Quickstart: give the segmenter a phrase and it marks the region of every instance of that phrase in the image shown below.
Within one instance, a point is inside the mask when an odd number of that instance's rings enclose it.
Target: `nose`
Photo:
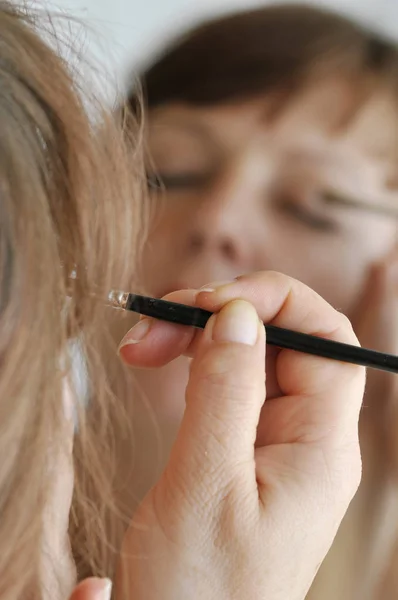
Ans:
[[[192,255],[196,255],[204,251],[215,254],[229,262],[238,264],[244,262],[244,257],[245,251],[243,244],[234,231],[228,230],[224,227],[214,227],[214,223],[210,232],[208,228],[202,227],[198,227],[193,231],[189,241],[189,248]]]
[[[191,258],[205,255],[211,260],[221,261],[239,273],[251,270],[255,267],[254,262],[257,233],[261,224],[261,217],[259,213],[258,186],[248,166],[243,164],[235,164],[218,178],[203,195],[197,205],[187,232],[186,247]]]

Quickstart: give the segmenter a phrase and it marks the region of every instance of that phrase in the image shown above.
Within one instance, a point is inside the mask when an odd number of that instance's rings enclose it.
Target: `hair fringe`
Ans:
[[[125,109],[116,119],[92,81],[87,81],[88,63],[79,56],[68,62],[74,47],[59,35],[54,18],[44,11],[36,11],[1,0],[0,5],[0,135],[0,359],[2,367],[0,382],[0,453],[2,460],[0,471],[0,536],[1,542],[0,563],[2,598],[43,597],[43,589],[54,598],[53,580],[64,590],[67,584],[55,552],[47,551],[53,578],[43,581],[43,545],[48,532],[46,521],[56,479],[62,475],[58,460],[71,452],[65,441],[65,416],[62,399],[66,379],[73,388],[78,427],[75,437],[75,488],[71,516],[72,543],[77,553],[99,575],[110,570],[114,554],[105,534],[107,521],[119,519],[112,501],[113,464],[112,435],[127,428],[122,407],[111,391],[107,370],[101,358],[100,345],[107,343],[105,298],[111,288],[130,289],[147,221],[142,159],[142,127]],[[71,340],[79,340],[84,349],[89,395],[87,406],[72,380],[72,357],[68,349]]]

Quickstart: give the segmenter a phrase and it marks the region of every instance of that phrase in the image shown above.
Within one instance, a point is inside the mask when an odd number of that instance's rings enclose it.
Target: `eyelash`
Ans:
[[[293,201],[279,199],[278,202],[278,208],[288,215],[293,217],[302,223],[302,224],[314,229],[325,232],[332,233],[337,230],[336,224],[329,220],[323,217],[312,214],[310,211],[300,206]]]
[[[148,187],[153,190],[157,190],[162,189],[166,190],[181,191],[194,188],[195,189],[202,188],[209,183],[210,175],[193,173],[171,174],[152,173],[147,175]],[[314,215],[308,210],[300,206],[296,201],[281,198],[277,200],[277,207],[286,214],[294,218],[304,225],[316,230],[331,233],[335,232],[337,228],[336,224],[320,216]]]
[[[158,174],[147,174],[148,187],[152,189],[171,189],[176,191],[181,190],[196,188],[196,189],[201,188],[208,184],[210,177],[206,174],[186,173],[166,175],[166,174],[156,173]]]

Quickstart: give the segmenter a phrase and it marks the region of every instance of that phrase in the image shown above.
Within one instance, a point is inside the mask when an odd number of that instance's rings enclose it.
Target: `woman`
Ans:
[[[97,101],[81,97],[81,84],[37,32],[37,16],[0,2],[0,186],[0,367],[1,456],[0,479],[0,566],[2,599],[71,597],[75,600],[110,600],[110,581],[88,580],[75,588],[74,565],[69,550],[68,522],[71,517],[75,542],[78,532],[97,575],[112,574],[106,561],[107,539],[103,537],[113,493],[112,446],[106,444],[122,408],[109,392],[107,368],[98,359],[105,312],[104,302],[111,286],[130,286],[131,250],[136,241],[132,224],[141,225],[131,209],[131,197],[139,204],[139,180],[130,181],[132,155],[119,127]],[[179,292],[175,298],[217,311],[202,336],[194,336],[191,330],[154,323],[145,341],[132,345],[137,329],[125,339],[119,352],[128,363],[146,362],[163,363],[180,352],[193,355],[186,416],[168,469],[141,507],[125,539],[119,576],[115,579],[116,595],[137,599],[187,597],[229,599],[250,592],[251,597],[283,597],[302,599],[359,482],[360,466],[357,425],[364,384],[364,369],[284,351],[277,358],[278,382],[267,419],[281,422],[291,412],[289,422],[273,430],[264,422],[255,452],[254,441],[264,394],[265,331],[260,319],[277,321],[348,343],[358,343],[347,321],[311,290],[287,277],[268,273],[251,276],[230,287],[204,293]],[[71,379],[70,342],[79,337],[85,346],[92,403],[84,410]],[[308,555],[287,577],[284,561],[302,546]],[[73,444],[79,478],[73,486],[72,452]],[[97,511],[84,493],[94,485]],[[300,529],[304,522],[315,532],[311,538]],[[265,573],[259,556],[266,557],[271,571]],[[327,489],[323,513],[315,510]],[[87,117],[95,107],[97,128]],[[308,308],[313,307],[313,318],[306,319]],[[336,377],[339,383],[331,391],[331,383]],[[134,156],[139,173],[139,151]]]
[[[274,269],[302,280],[350,317],[363,345],[397,353],[398,331],[396,217],[390,215],[398,206],[396,161],[398,56],[396,47],[377,35],[336,14],[313,7],[276,5],[224,17],[197,27],[169,46],[143,74],[142,81],[148,113],[147,122],[148,172],[154,217],[144,257],[145,285],[150,294],[158,296],[178,287],[198,287],[212,280],[229,280],[253,270]],[[364,456],[364,477],[360,490],[309,597],[351,599],[379,598],[379,588],[397,536],[396,378],[369,372],[365,405],[361,420],[361,439]],[[159,423],[164,442],[164,462],[184,410],[184,393],[189,371],[188,360],[181,359],[157,372],[142,371],[135,374],[138,385]],[[137,434],[147,447],[144,460],[134,460],[134,493],[140,498],[156,479],[160,452],[154,452],[154,427],[146,413],[134,404]],[[131,464],[131,450],[127,442],[120,450],[125,468]],[[126,488],[123,501],[127,505],[133,503]],[[117,326],[117,338],[127,325],[124,321]],[[134,95],[129,104],[135,109]]]

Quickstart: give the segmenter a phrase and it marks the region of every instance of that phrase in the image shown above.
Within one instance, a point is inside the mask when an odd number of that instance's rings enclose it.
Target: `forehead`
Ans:
[[[151,112],[149,121],[151,134],[160,135],[193,136],[197,139],[202,139],[204,143],[216,143],[228,148],[240,144],[246,139],[262,133],[269,135],[280,143],[288,145],[314,138],[350,146],[361,152],[381,159],[396,157],[398,113],[393,97],[387,92],[380,89],[362,97],[355,91],[352,84],[334,79],[310,85],[287,99],[269,95],[238,103],[207,107],[202,107],[172,104],[161,107]]]

